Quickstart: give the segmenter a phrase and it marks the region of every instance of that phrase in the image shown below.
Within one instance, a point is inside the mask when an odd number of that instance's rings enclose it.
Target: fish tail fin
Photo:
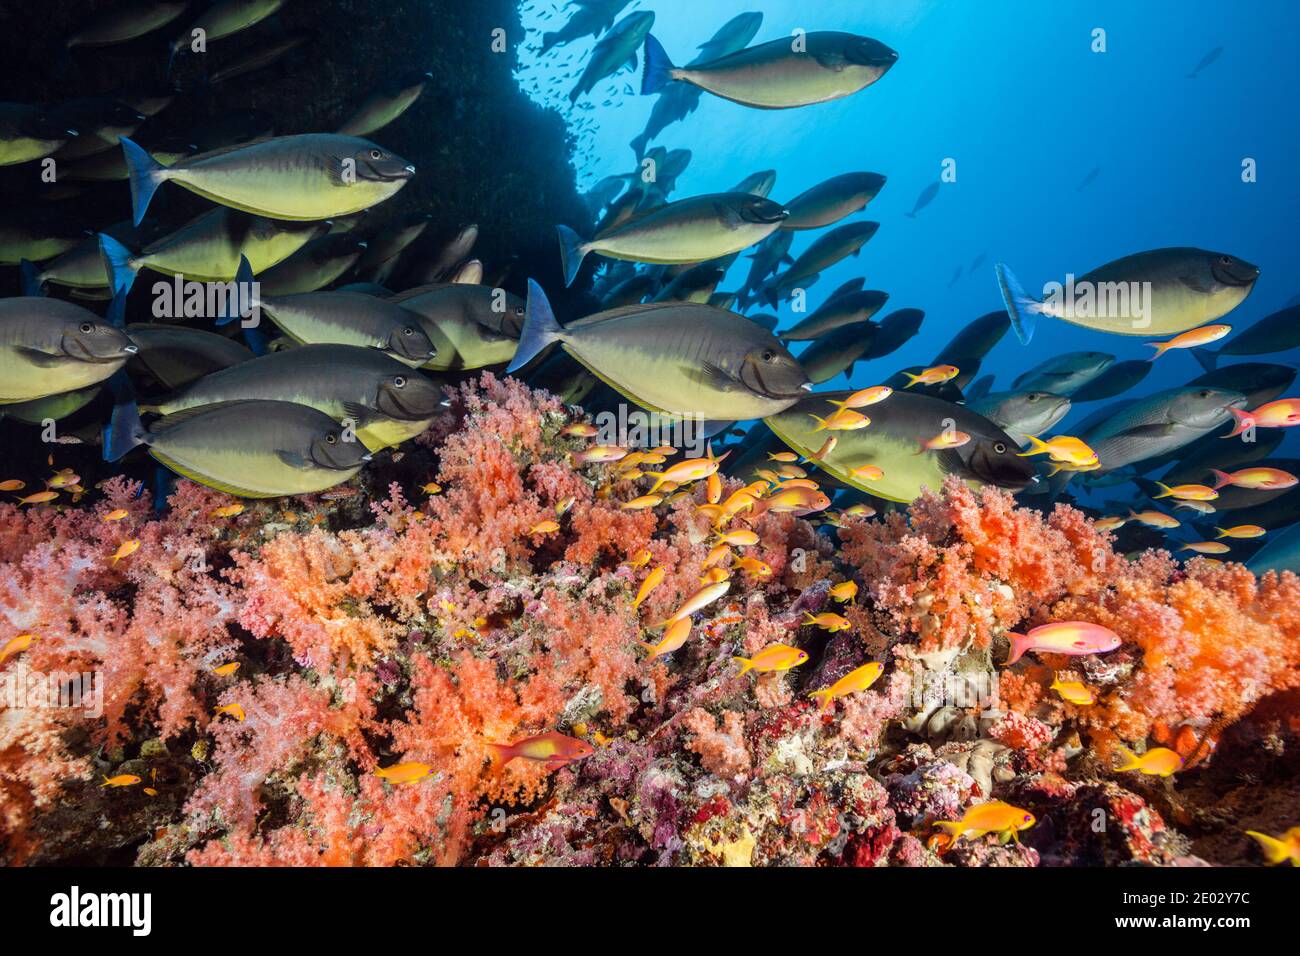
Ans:
[[[1017,453],[1017,457],[1026,457],[1038,454],[1049,450],[1047,444],[1035,436],[1031,435],[1027,435],[1030,445],[1030,450],[1026,452]]]
[[[486,743],[490,750],[493,764],[496,769],[501,770],[515,755],[514,750],[512,745],[490,742]]]
[[[638,160],[642,159],[646,148],[650,140],[649,136],[645,131],[630,141],[630,145],[634,152]]]
[[[903,388],[910,388],[912,387],[922,380],[922,376],[913,374],[906,371],[902,373],[909,379],[908,384]]]
[[[22,295],[32,297],[38,297],[45,295],[44,284],[40,278],[39,272],[35,264],[25,258],[20,261],[20,276]]]
[[[1166,342],[1152,342],[1147,344],[1156,349],[1155,353],[1146,361],[1153,362],[1160,358],[1169,349],[1170,344]]]
[[[129,184],[131,193],[134,225],[139,226],[143,220],[153,195],[166,177],[166,168],[155,160],[149,153],[129,138],[124,136],[120,140],[128,172]]]
[[[809,694],[810,697],[818,700],[820,705],[820,710],[824,713],[832,707],[831,688],[825,688],[820,690],[814,691]]]
[[[655,478],[655,483],[647,493],[649,495],[655,494],[661,486],[668,478],[666,472],[643,471],[643,476]]]
[[[1154,482],[1160,490],[1161,488],[1161,493],[1157,495],[1151,496],[1155,499],[1169,497],[1173,495],[1172,489],[1167,485],[1159,481]]]
[[[1234,480],[1233,476],[1230,474],[1218,469],[1210,469],[1215,479],[1214,490],[1218,490],[1226,486],[1233,484]]]
[[[1027,635],[1014,632],[1007,632],[1007,636],[1010,642],[1010,650],[1008,658],[1004,666],[1009,666],[1019,660],[1029,648],[1031,641]]]
[[[107,234],[100,233],[98,238],[101,254],[109,274],[112,290],[115,297],[120,296],[124,298],[131,288],[139,269],[132,261],[133,255],[125,245]]]
[[[1288,847],[1285,842],[1258,831],[1249,830],[1245,833],[1255,839],[1265,854],[1270,864],[1282,863],[1289,855]]]
[[[958,836],[962,829],[961,821],[936,821],[933,825],[951,837],[954,838]]]
[[[262,356],[267,354],[270,348],[266,338],[259,328],[253,325],[243,325],[242,334],[248,348],[256,356]]]
[[[1213,526],[1213,528],[1217,533],[1215,538],[1222,538],[1228,536],[1228,532],[1224,529],[1217,526]]]
[[[104,459],[111,462],[118,461],[134,448],[147,442],[147,432],[140,417],[138,405],[132,397],[115,404],[109,424],[105,429],[103,439]]]
[[[234,278],[230,295],[222,296],[214,322],[218,327],[226,325],[238,318],[242,318],[246,308],[256,307],[254,277],[250,262],[246,256],[241,255],[240,263]]]
[[[995,265],[995,273],[1012,326],[1021,343],[1027,345],[1033,337],[1037,316],[1041,311],[1041,302],[1029,295],[1011,270],[1003,262]]]
[[[507,374],[512,374],[530,362],[553,343],[561,340],[563,329],[558,322],[544,292],[535,280],[529,279],[525,319],[519,343],[515,355],[507,369]]]
[[[644,64],[641,91],[642,95],[656,93],[674,79],[672,73],[676,68],[661,44],[652,34],[647,34],[644,46]]]
[[[1248,412],[1231,406],[1228,410],[1232,415],[1235,421],[1234,429],[1224,436],[1226,438],[1232,438],[1242,433],[1253,424],[1254,420],[1252,415]]]
[[[1221,350],[1213,350],[1202,348],[1191,350],[1194,357],[1201,366],[1205,372],[1210,372],[1216,369]]]
[[[749,672],[754,666],[753,661],[747,658],[740,656],[733,656],[733,661],[742,665],[739,674],[743,675]]]
[[[1118,766],[1114,768],[1116,772],[1123,772],[1135,769],[1141,766],[1141,760],[1134,752],[1121,744],[1116,744],[1115,749],[1121,757],[1122,763]]]
[[[825,430],[827,427],[827,421],[821,417],[810,413],[810,417],[817,421],[818,425],[814,430],[814,432]]]
[[[558,224],[557,229],[560,245],[562,265],[566,287],[571,286],[576,279],[582,264],[588,252],[585,242],[577,232],[562,224]]]

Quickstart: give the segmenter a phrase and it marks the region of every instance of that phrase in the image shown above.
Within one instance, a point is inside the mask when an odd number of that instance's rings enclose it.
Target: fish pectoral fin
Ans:
[[[706,387],[728,392],[735,391],[739,384],[735,378],[715,364],[705,362],[686,372],[687,378],[694,383]]]
[[[355,422],[356,428],[360,428],[383,416],[378,410],[357,402],[343,402],[343,409],[346,416]]]
[[[1213,291],[1210,285],[1200,278],[1192,276],[1179,276],[1178,279],[1180,283],[1189,289],[1199,294],[1208,295]]]
[[[292,468],[301,469],[308,467],[308,462],[301,454],[284,450],[277,450],[276,454],[280,461]]]
[[[22,346],[17,346],[13,350],[27,363],[42,368],[48,368],[56,366],[62,363],[64,359],[62,353],[49,353],[34,348]]]
[[[814,54],[814,58],[818,65],[825,69],[836,72],[843,71],[848,64],[847,60],[842,54],[828,53],[822,53],[820,54]]]

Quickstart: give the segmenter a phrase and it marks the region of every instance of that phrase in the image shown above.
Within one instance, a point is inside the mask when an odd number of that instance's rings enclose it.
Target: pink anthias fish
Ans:
[[[1119,636],[1106,627],[1088,622],[1068,621],[1053,623],[1034,628],[1024,635],[1010,631],[1007,635],[1011,642],[1011,650],[1006,665],[1013,664],[1029,651],[1079,656],[1103,653],[1116,649],[1121,643]]]

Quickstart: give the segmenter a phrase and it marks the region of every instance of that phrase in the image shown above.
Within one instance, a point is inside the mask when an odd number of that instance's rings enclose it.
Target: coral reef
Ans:
[[[1281,832],[1293,824],[1300,679],[1300,580],[1194,559],[1183,568],[1159,551],[1127,561],[1082,514],[1062,505],[1049,515],[1018,507],[1008,494],[951,483],[884,519],[840,516],[831,524],[757,508],[735,520],[758,539],[719,555],[705,481],[681,488],[654,510],[621,507],[646,490],[625,468],[572,462],[587,442],[562,431],[581,414],[513,380],[486,375],[456,388],[449,410],[408,450],[386,456],[347,486],[321,495],[246,503],[240,515],[218,516],[230,498],[183,481],[161,510],[135,481],[111,478],[70,507],[0,505],[0,627],[35,637],[0,663],[0,676],[97,674],[103,708],[0,706],[0,856],[6,863],[105,862],[150,865],[1077,865],[1262,861],[1241,828]],[[1078,658],[1035,652],[1007,668],[1007,632],[1070,619],[1109,626],[1123,641],[1115,652]],[[988,836],[941,840],[934,825],[996,798],[1035,815],[1014,843]],[[644,649],[715,565],[729,573],[727,593],[695,614],[686,644],[667,656]],[[574,761],[503,760],[494,746],[550,732],[584,741],[594,752]],[[1172,779],[1115,771],[1114,748],[1174,747],[1185,763]],[[822,705],[809,695],[873,659],[886,667],[872,687]],[[779,642],[805,650],[809,661],[789,669],[743,673],[735,661]],[[1070,704],[1051,688],[1054,675],[1088,685],[1096,703]],[[834,633],[807,623],[809,614],[841,611],[852,626]],[[375,772],[401,764],[425,768],[412,783],[392,783]],[[857,599],[832,605],[831,586],[856,581]],[[650,569],[663,568],[662,582],[634,604]],[[113,560],[124,540],[139,540],[138,551]],[[1215,811],[1220,793],[1231,793],[1232,813]],[[743,487],[726,478],[712,500]]]

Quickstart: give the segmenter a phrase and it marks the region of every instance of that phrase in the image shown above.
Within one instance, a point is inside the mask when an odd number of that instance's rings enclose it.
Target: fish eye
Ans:
[[[1004,443],[1000,442],[996,442],[993,446],[994,453],[1000,455],[1006,453],[1007,447]]]
[[[383,154],[381,150],[377,149],[372,149],[370,153],[371,160],[379,160],[383,158]]]
[[[331,444],[335,444],[337,440],[335,434],[331,433],[326,435],[326,439],[327,443]]]
[[[770,362],[774,361],[775,357],[774,351],[770,349],[763,350],[763,352],[761,357],[764,362]]]
[[[1205,398],[1210,398],[1213,393],[1209,390],[1202,390],[1199,394],[1200,397]]]
[[[393,382],[394,387],[398,388],[402,388],[405,386],[407,379],[406,381],[405,377],[399,375],[394,377]]]
[[[83,322],[80,326],[80,331],[83,333],[90,333],[93,329],[93,325],[88,322]]]
[[[402,329],[402,335],[410,336],[414,334],[414,330],[410,327],[406,327]]]
[[[1231,264],[1231,257],[1227,255],[1222,255],[1220,259],[1221,264],[1226,265]]]

